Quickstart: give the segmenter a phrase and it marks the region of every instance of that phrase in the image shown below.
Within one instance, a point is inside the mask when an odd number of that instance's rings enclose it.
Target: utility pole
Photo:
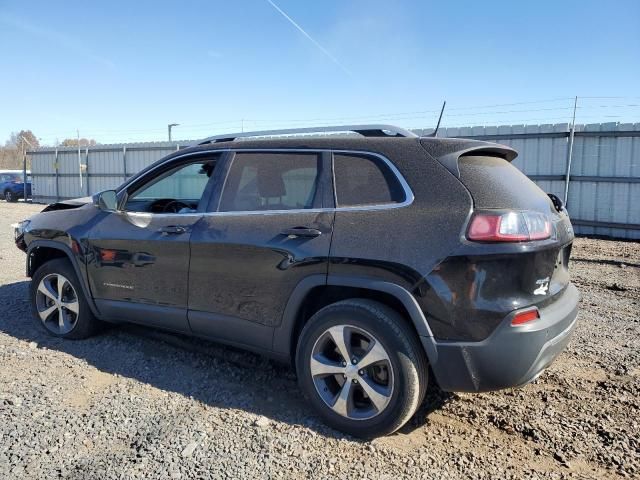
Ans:
[[[81,149],[80,151],[80,138],[79,129],[77,129],[77,137],[78,159],[79,177],[80,191],[82,195],[83,182],[82,175]]]
[[[27,192],[27,178],[26,157],[26,153],[25,142],[32,148],[36,148],[21,134],[22,146],[23,168],[23,198],[26,203],[28,195]]]
[[[567,166],[565,180],[564,203],[566,207],[568,201],[568,197],[570,178],[572,156],[574,141],[575,127],[575,123],[577,104],[578,97],[576,96],[574,100],[573,115],[572,121],[570,129],[569,142],[568,151]]]
[[[175,123],[170,123],[172,124],[168,124],[168,141],[170,142],[172,141],[172,137],[171,132],[172,132],[172,128],[176,126],[179,126],[179,124]]]

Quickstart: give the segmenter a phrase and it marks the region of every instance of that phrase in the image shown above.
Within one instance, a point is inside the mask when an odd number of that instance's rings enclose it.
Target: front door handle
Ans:
[[[161,227],[158,231],[163,234],[180,234],[185,233],[187,232],[187,228],[182,226],[178,226],[172,225],[171,226],[167,226]]]
[[[323,233],[320,230],[312,228],[306,227],[295,227],[286,229],[281,232],[282,235],[286,235],[290,237],[306,237],[310,238],[319,236]]]
[[[132,257],[132,263],[137,267],[142,267],[147,265],[154,264],[156,260],[156,257],[150,254],[142,252],[136,252]]]

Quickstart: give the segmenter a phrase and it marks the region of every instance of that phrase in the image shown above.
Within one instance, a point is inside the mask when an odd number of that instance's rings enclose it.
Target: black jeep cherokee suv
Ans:
[[[274,131],[213,137],[157,161],[116,189],[89,198],[52,204],[16,228],[16,243],[27,252],[27,275],[32,277],[31,300],[35,321],[53,335],[76,339],[95,333],[100,321],[129,322],[205,337],[263,353],[294,364],[302,391],[330,426],[358,436],[369,437],[393,432],[406,423],[423,401],[430,371],[442,390],[476,392],[518,386],[534,380],[564,348],[576,323],[578,292],[568,279],[568,261],[574,236],[568,216],[558,199],[547,195],[510,163],[518,154],[507,146],[460,139],[421,138],[397,127],[374,125],[312,130],[352,132],[348,135],[266,138]],[[280,133],[309,133],[312,129],[299,129]]]

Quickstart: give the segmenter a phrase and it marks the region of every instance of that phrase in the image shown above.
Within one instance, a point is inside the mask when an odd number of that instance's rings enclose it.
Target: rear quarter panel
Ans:
[[[385,156],[398,168],[414,194],[414,202],[406,207],[377,209],[360,208],[351,210],[340,210],[336,213],[330,259],[329,274],[362,277],[387,281],[400,285],[415,295],[419,304],[426,294],[424,278],[438,264],[460,243],[460,235],[472,208],[471,198],[465,187],[445,168],[427,155],[418,142],[397,142],[387,145],[382,141],[372,141],[372,151]]]

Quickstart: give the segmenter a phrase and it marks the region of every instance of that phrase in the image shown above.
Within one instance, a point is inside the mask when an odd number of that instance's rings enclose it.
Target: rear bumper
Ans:
[[[446,391],[477,392],[495,390],[523,385],[532,381],[561,353],[568,343],[577,321],[578,289],[570,283],[558,299],[540,311],[540,319],[518,326],[511,326],[512,315],[508,316],[488,338],[479,342],[438,342],[429,337],[421,337],[424,346],[429,354],[432,369],[440,387]]]

